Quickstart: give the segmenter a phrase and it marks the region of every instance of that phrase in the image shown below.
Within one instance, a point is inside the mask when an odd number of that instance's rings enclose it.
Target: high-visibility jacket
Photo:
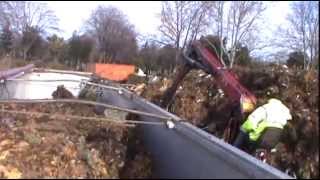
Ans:
[[[289,109],[277,99],[271,99],[268,103],[258,108],[252,113],[249,115],[247,119],[241,127],[241,129],[249,134],[249,138],[253,141],[257,141],[262,134],[263,131],[268,127],[273,127],[283,129],[287,122],[289,120],[292,118]]]

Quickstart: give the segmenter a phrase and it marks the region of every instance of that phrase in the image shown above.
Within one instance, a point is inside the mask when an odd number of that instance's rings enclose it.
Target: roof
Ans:
[[[104,64],[94,63],[96,64],[91,64],[91,67],[89,67],[89,71],[90,71],[99,76],[106,79],[116,81],[120,81],[127,80],[130,75],[135,73],[135,66],[133,65],[115,64]]]

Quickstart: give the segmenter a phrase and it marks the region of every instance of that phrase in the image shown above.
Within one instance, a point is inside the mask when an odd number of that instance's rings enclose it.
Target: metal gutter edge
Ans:
[[[183,121],[178,117],[168,112],[156,105],[140,97],[125,89],[121,89],[121,93],[114,90],[106,89],[103,92],[104,96],[101,101],[123,107],[130,108],[173,118],[175,124],[175,128],[169,129],[164,126],[156,126],[140,125],[142,136],[147,148],[151,152],[153,161],[155,166],[155,176],[158,178],[277,178],[284,179],[293,178],[275,168],[256,159],[250,155],[226,143],[214,136],[194,126],[187,122]],[[140,119],[144,121],[159,121],[159,119],[140,115]]]
[[[28,71],[31,71],[34,66],[33,64],[29,64],[27,65],[22,67],[9,69],[4,71],[0,71],[0,79],[5,79],[9,78],[16,77],[20,76],[24,74]]]
[[[72,74],[77,75],[84,76],[88,77],[93,75],[94,74],[89,72],[73,71],[67,71],[63,70],[51,69],[35,68],[34,67],[34,71],[37,72],[46,72],[59,73],[68,74]]]

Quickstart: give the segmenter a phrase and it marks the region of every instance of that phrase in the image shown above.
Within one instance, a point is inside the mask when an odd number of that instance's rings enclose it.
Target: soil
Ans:
[[[26,112],[36,112],[51,113],[47,116],[39,115],[14,114],[6,112],[0,112],[0,177],[3,178],[124,178],[146,178],[151,177],[151,160],[143,145],[135,134],[135,128],[120,126],[106,122],[80,119],[57,118],[55,114],[60,114],[95,117],[101,117],[94,113],[94,106],[79,104],[67,103],[25,104],[5,103],[7,104],[0,104],[2,110],[12,110]],[[55,93],[55,97],[62,98],[70,98],[63,95],[67,94],[64,88],[59,87]],[[131,149],[138,149],[135,152]]]
[[[281,170],[287,172],[300,178],[319,178],[319,122],[318,109],[319,105],[318,72],[312,71],[306,71],[288,68],[282,65],[270,65],[262,67],[248,68],[236,66],[233,70],[242,84],[257,97],[258,102],[257,106],[263,105],[268,99],[273,97],[281,100],[291,111],[293,119],[284,130],[282,140],[275,148],[277,152],[271,154],[268,163]],[[191,70],[181,83],[173,100],[171,105],[168,110],[187,120],[192,124],[199,127],[222,139],[223,131],[227,125],[226,123],[231,113],[227,98],[219,88],[214,78],[200,70]],[[166,82],[163,77],[159,80],[148,84],[146,89],[142,96],[159,105],[159,103],[164,91]],[[166,77],[170,81],[173,77]]]
[[[52,94],[52,97],[56,99],[57,98],[74,98],[74,97],[71,92],[70,92],[66,89],[65,88],[62,84],[61,86],[58,86],[56,92],[55,90]]]

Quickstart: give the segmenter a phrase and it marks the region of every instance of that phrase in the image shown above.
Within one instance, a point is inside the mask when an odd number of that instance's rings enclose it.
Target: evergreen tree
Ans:
[[[10,52],[12,48],[12,44],[13,34],[10,29],[9,26],[6,26],[2,28],[0,35],[0,48],[4,53],[8,53]]]

